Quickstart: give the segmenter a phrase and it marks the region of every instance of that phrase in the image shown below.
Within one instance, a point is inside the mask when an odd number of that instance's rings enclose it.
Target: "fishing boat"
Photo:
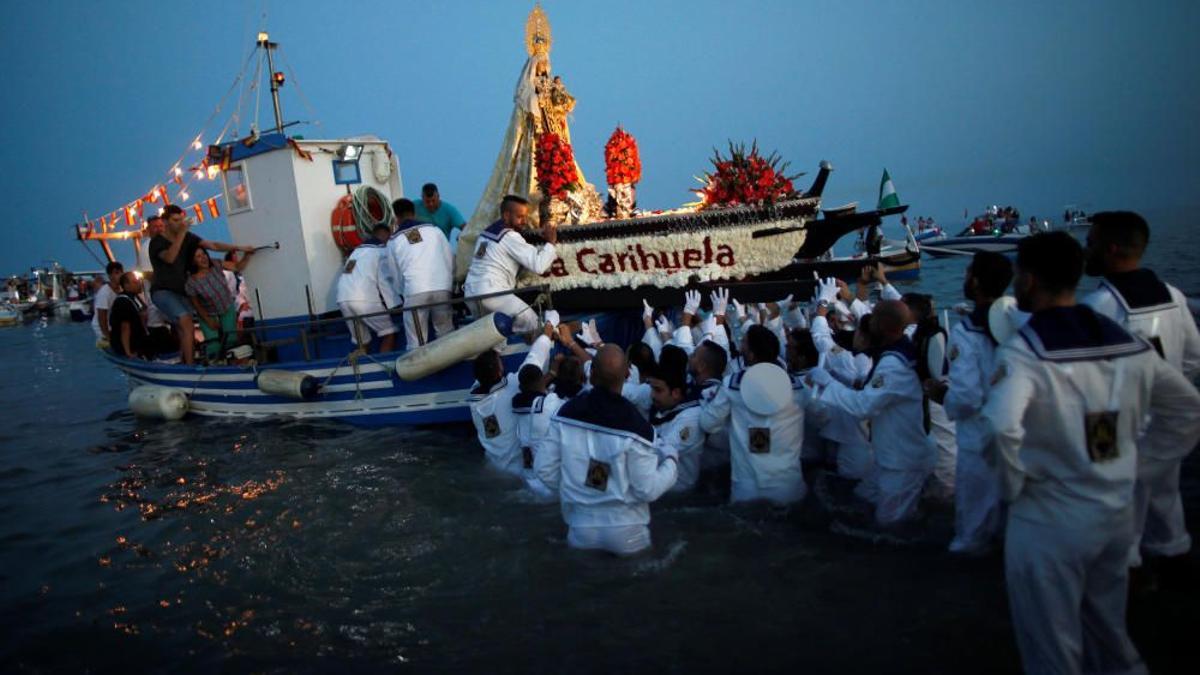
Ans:
[[[22,320],[22,313],[10,304],[0,304],[0,327],[19,325]]]

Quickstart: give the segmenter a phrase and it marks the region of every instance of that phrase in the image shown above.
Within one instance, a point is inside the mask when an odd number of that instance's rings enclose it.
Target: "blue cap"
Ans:
[[[493,313],[494,324],[498,332],[506,338],[512,335],[513,327],[513,318],[506,314],[498,312]]]

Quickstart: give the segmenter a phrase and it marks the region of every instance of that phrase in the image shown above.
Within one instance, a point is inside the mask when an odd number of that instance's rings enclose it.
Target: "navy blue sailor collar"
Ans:
[[[638,437],[648,443],[654,443],[654,431],[648,421],[640,414],[635,406],[620,395],[601,388],[593,388],[587,392],[572,398],[560,408],[556,416],[562,423],[606,433]]]
[[[365,239],[359,244],[358,248],[382,248],[385,244],[373,236],[372,236]]]
[[[519,392],[513,397],[512,404],[512,409],[515,414],[529,414],[543,411],[545,392]]]
[[[430,223],[410,218],[400,222],[390,238],[395,238],[406,230],[423,225],[426,225]]]
[[[671,421],[685,410],[699,406],[699,401],[698,392],[689,390],[684,399],[678,404],[669,410],[660,412],[656,408],[651,411],[650,424],[656,427]]]
[[[477,381],[470,392],[471,395],[480,396],[486,396],[496,392],[503,388],[507,385],[507,374],[494,385],[490,388],[485,390]]]
[[[1145,311],[1159,309],[1173,305],[1174,301],[1166,284],[1160,280],[1151,269],[1141,268],[1130,271],[1107,274],[1100,283],[1112,293],[1127,312],[1141,310]]]
[[[1019,333],[1037,357],[1042,360],[1060,362],[1108,359],[1135,354],[1151,349],[1148,343],[1133,336],[1116,323],[1085,305],[1076,305],[1068,307],[1055,307],[1035,312]]]
[[[494,222],[480,233],[480,238],[498,242],[507,234],[516,231],[508,227],[502,219]]]

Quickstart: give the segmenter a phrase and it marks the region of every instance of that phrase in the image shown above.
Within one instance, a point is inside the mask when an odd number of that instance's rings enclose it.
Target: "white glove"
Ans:
[[[648,301],[643,298],[643,304],[644,308],[643,313],[643,319],[647,320],[652,318],[654,311],[653,307],[649,305]]]
[[[739,321],[745,321],[747,315],[745,306],[736,299],[733,299],[732,301],[737,317]]]
[[[834,302],[838,296],[838,287],[835,279],[831,278],[827,278],[821,282],[818,287],[818,300],[824,301],[828,303]]]
[[[595,325],[595,318],[581,325],[581,333],[576,336],[589,347],[595,348],[599,347],[602,343]]]
[[[687,314],[696,315],[699,309],[701,298],[701,293],[697,290],[691,290],[686,292],[685,293],[685,302],[683,310],[683,313]]]
[[[560,314],[555,310],[546,310],[544,313],[544,319],[546,323],[550,323],[556,330],[560,322]]]
[[[828,371],[821,367],[815,367],[808,372],[806,379],[814,385],[824,387],[831,383],[833,378]]]
[[[655,323],[657,329],[660,334],[664,336],[670,336],[673,330],[670,321],[664,316],[660,316]]]
[[[726,312],[729,302],[729,293],[728,289],[719,288],[710,293],[710,299],[713,304],[713,316],[724,316]]]

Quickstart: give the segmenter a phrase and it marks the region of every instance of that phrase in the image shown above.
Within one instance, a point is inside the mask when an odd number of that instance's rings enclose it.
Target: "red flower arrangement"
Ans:
[[[537,137],[536,142],[535,165],[538,185],[544,194],[557,198],[565,198],[567,192],[577,187],[578,176],[571,146],[556,133],[546,132]]]
[[[791,176],[785,175],[788,165],[780,162],[778,155],[774,153],[764,158],[759,153],[755,142],[747,152],[744,144],[729,144],[730,156],[726,159],[715,149],[712,161],[715,171],[703,174],[704,189],[696,190],[701,199],[701,208],[732,205],[769,203],[798,196],[791,180],[803,174]]]
[[[605,146],[605,166],[608,185],[629,184],[639,183],[641,176],[641,165],[638,147],[635,138],[618,126],[610,137]]]

